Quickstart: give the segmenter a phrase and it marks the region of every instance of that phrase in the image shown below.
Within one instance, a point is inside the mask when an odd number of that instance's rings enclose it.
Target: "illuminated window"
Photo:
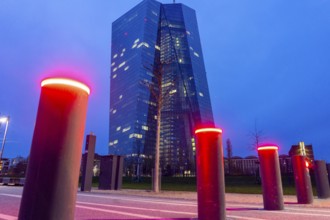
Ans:
[[[153,13],[156,17],[157,16],[159,15],[154,11],[152,11],[152,15]]]
[[[132,47],[132,49],[136,47],[137,45],[138,44],[134,44]]]
[[[121,53],[120,57],[121,55],[121,58],[124,54],[125,53]]]
[[[117,68],[116,66],[113,70],[114,73],[117,69]]]
[[[149,48],[149,44],[145,42],[141,42],[137,47],[138,48],[140,48],[142,45],[148,48]]]
[[[188,31],[185,32],[189,35],[192,34]]]
[[[169,94],[173,94],[177,92],[177,90],[175,88],[173,91],[172,89],[169,93]]]
[[[143,100],[143,102],[149,105],[156,106],[156,103],[152,102],[148,100]]]
[[[123,47],[122,52],[125,52],[127,50],[124,48]]]
[[[117,76],[117,74],[114,74],[112,78],[115,79]]]
[[[160,47],[157,45],[155,45],[155,48],[158,50],[160,50]]]
[[[127,20],[130,21],[134,19],[134,18],[138,16],[138,14],[136,13],[134,14],[132,14],[134,15]]]
[[[138,38],[133,42],[135,43],[139,42],[140,39]]]
[[[115,58],[119,55],[117,54],[116,54],[112,57]]]
[[[133,133],[129,135],[129,138],[134,138],[132,137],[140,139],[142,138],[142,134]]]
[[[122,99],[123,95],[121,95],[120,94],[119,99]]]
[[[180,57],[179,62],[180,63],[184,62],[183,61]]]
[[[111,112],[114,114],[118,111],[115,109]]]
[[[115,62],[114,62],[110,65],[113,66],[115,65]]]
[[[124,71],[128,70],[129,68],[129,66],[126,66],[124,69]]]
[[[204,96],[202,92],[199,92],[199,94],[201,97],[205,97]]]
[[[146,131],[148,130],[148,126],[142,125],[142,129]]]
[[[118,68],[120,68],[125,65],[126,62],[125,61],[123,62],[120,64],[119,64]]]
[[[116,128],[116,131],[120,131],[121,127],[122,126],[120,126]]]
[[[194,55],[197,57],[199,57],[199,54],[195,52],[194,51]]]
[[[110,146],[112,146],[118,143],[118,140],[116,140],[114,141],[109,143]]]
[[[162,85],[163,88],[169,86],[173,84],[170,82],[163,84]]]
[[[126,132],[131,129],[130,125],[129,127],[123,128],[122,132]]]

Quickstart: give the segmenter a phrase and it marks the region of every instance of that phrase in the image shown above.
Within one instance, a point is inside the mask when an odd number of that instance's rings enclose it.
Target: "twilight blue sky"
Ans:
[[[256,153],[249,149],[252,141],[248,134],[253,131],[256,121],[258,129],[263,131],[262,141],[277,143],[280,148],[279,154],[287,153],[291,145],[303,140],[307,144],[313,144],[316,158],[330,161],[330,0],[211,0],[207,1],[187,0],[178,1],[196,10],[214,114],[217,126],[223,129],[223,139],[231,138],[234,155],[247,156]],[[110,68],[111,23],[139,2],[141,0],[59,0],[55,1],[35,0],[28,1],[10,0],[0,0],[0,113],[11,117],[5,149],[3,157],[27,156],[30,150],[40,91],[40,82],[44,77],[60,75],[80,79],[90,85],[92,91],[89,101],[86,129],[86,134],[92,131],[97,135],[97,144],[96,151],[101,154],[107,154]],[[2,140],[4,126],[1,126],[0,135]],[[160,1],[165,4],[173,1]]]

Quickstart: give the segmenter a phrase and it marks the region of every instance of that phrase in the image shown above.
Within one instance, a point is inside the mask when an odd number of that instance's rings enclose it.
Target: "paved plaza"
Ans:
[[[167,192],[156,193],[140,190],[103,191],[95,189],[91,192],[78,192],[76,206],[75,219],[80,220],[99,219],[97,220],[116,219],[197,219],[197,194],[194,192]],[[281,220],[288,219],[296,219],[303,220],[316,219],[321,220],[326,219],[330,219],[330,199],[319,199],[315,198],[313,205],[304,205],[296,204],[296,196],[284,196],[285,205],[285,209],[281,211],[269,211],[263,210],[263,204],[262,195],[238,194],[226,194],[226,211],[227,219],[237,219],[254,220],[277,219]],[[0,186],[0,219],[11,220],[17,219],[22,191],[23,187],[4,186]]]

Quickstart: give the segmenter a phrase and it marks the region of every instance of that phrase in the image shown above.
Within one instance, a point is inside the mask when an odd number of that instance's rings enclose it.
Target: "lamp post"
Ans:
[[[0,123],[6,123],[6,125],[3,139],[1,148],[0,157],[0,162],[2,161],[2,157],[4,149],[6,138],[7,131],[9,122],[9,117],[0,117]]]

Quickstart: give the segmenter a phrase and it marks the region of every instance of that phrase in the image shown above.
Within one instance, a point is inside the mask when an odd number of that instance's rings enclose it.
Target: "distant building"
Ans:
[[[8,174],[13,176],[24,177],[26,173],[28,164],[28,158],[23,158],[25,157],[18,156],[18,157],[11,159],[11,161],[9,169]]]
[[[25,158],[21,156],[17,156],[17,157],[12,159],[10,163],[10,167],[15,167],[20,163],[27,163],[27,158]]]
[[[233,156],[229,161],[228,158],[224,158],[225,172],[225,174],[238,175],[254,175],[259,166],[259,161],[258,157],[254,156],[249,156],[244,158],[237,156]],[[229,170],[229,162],[231,163],[231,169],[229,173]]]
[[[289,152],[289,156],[297,155],[301,155],[306,156],[312,163],[314,160],[314,155],[313,148],[311,144],[309,145],[305,145],[304,142],[301,142],[297,145],[292,145],[292,146]]]
[[[229,162],[228,158],[224,157],[224,164],[225,174],[230,175],[254,175],[258,172],[259,166],[259,158],[255,156],[249,156],[244,158],[237,156],[233,156],[230,161],[231,165],[231,169],[229,172]],[[280,155],[279,158],[279,162],[281,173],[282,174],[289,174],[293,172],[292,167],[291,161],[291,157],[288,155]]]
[[[10,159],[6,158],[2,158],[0,162],[0,174],[7,174],[9,170],[10,166]]]

